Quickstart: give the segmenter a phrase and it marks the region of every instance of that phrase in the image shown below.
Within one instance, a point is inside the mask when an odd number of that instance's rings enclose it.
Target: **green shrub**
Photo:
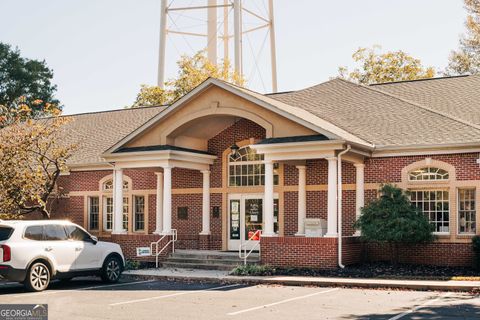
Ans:
[[[249,264],[245,265],[241,265],[236,267],[231,273],[232,275],[243,276],[266,276],[274,274],[275,270],[275,269],[267,265],[256,265]]]
[[[136,270],[140,268],[140,262],[131,260],[126,260],[125,265],[125,270]]]
[[[475,236],[472,238],[472,242],[474,254],[474,266],[477,271],[480,271],[480,236]]]
[[[433,232],[434,228],[423,213],[412,204],[406,192],[400,188],[393,185],[386,184],[381,187],[379,191],[380,197],[372,201],[361,210],[361,215],[355,224],[355,228],[360,230],[362,239],[367,241],[384,243],[390,245],[392,253],[392,262],[398,262],[398,248],[400,244],[410,244],[430,242],[434,239]]]

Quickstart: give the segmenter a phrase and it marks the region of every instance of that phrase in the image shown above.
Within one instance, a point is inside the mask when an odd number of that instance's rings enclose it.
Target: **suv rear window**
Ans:
[[[4,226],[0,226],[0,241],[8,240],[12,234],[14,229],[10,227]]]
[[[24,236],[26,238],[32,240],[43,240],[43,226],[41,225],[35,225],[33,226],[28,226],[25,231]]]
[[[44,235],[44,240],[50,241],[61,240],[67,240],[67,235],[66,233],[63,225],[44,225],[44,231],[43,229]]]

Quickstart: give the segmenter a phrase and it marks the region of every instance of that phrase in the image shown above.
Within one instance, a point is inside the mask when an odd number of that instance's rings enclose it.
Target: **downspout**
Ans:
[[[351,145],[347,145],[346,149],[340,152],[337,156],[337,203],[338,225],[338,266],[343,269],[345,267],[342,263],[342,165],[341,156],[346,153],[351,149]]]

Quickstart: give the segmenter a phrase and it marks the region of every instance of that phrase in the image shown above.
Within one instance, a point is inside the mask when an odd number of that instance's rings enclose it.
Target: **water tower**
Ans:
[[[181,0],[161,0],[158,76],[158,85],[163,88],[165,80],[167,37],[181,37],[187,42],[195,38],[198,45],[198,38],[202,39],[198,50],[206,49],[209,61],[216,64],[225,59],[232,62],[236,72],[244,77],[249,82],[249,76],[258,72],[264,91],[277,92],[277,81],[273,0],[203,0],[191,1],[186,5],[182,5]],[[189,18],[203,23],[187,28],[178,25],[177,20],[188,16],[188,14],[194,14]],[[264,34],[262,45],[252,45],[250,41],[255,34],[259,34],[262,30]],[[260,62],[259,57],[268,42],[270,52],[267,56],[269,63]],[[245,69],[247,61],[252,65],[252,71],[246,74]],[[247,40],[248,50],[245,56],[249,58],[244,60],[244,40]],[[270,78],[268,82],[263,78]],[[265,68],[268,63],[269,68]],[[190,48],[194,49],[189,43]]]

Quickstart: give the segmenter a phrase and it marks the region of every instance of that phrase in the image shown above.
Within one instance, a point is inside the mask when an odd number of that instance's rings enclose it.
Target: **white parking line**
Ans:
[[[297,300],[308,298],[314,296],[331,292],[339,290],[339,288],[333,288],[335,289],[331,289],[323,291],[313,293],[305,295],[287,299],[272,303],[251,308],[229,313],[226,315],[232,316],[248,312],[270,307]]]
[[[142,281],[129,282],[106,285],[102,285],[86,287],[79,288],[73,289],[62,290],[52,291],[49,290],[41,292],[23,293],[14,294],[10,295],[5,295],[8,297],[17,297],[15,296],[24,297],[28,297],[33,295],[36,296],[42,296],[55,294],[60,293],[72,292],[85,290],[89,290],[99,288],[115,287],[131,285],[144,283],[153,282],[157,280],[144,280]]]
[[[214,290],[218,289],[231,288],[229,287],[241,286],[241,284],[233,284],[231,285],[214,287],[212,288],[182,292],[166,295],[156,296],[147,298],[131,300],[120,302],[110,304],[109,306],[116,306],[120,305],[136,303],[162,299],[179,296],[191,294],[200,293]]]
[[[393,317],[388,319],[389,320],[397,320],[404,317],[405,316],[415,312],[422,308],[435,303],[441,299],[451,294],[450,292],[448,293],[442,294],[442,295],[434,299],[426,301],[426,302],[415,307],[409,310],[397,315]]]
[[[121,283],[106,285],[101,285],[97,286],[85,287],[77,289],[69,290],[70,291],[85,290],[89,290],[98,288],[102,288],[115,287],[131,285],[136,284],[147,283],[151,282],[155,282],[157,280],[145,280],[141,281],[129,282]]]

